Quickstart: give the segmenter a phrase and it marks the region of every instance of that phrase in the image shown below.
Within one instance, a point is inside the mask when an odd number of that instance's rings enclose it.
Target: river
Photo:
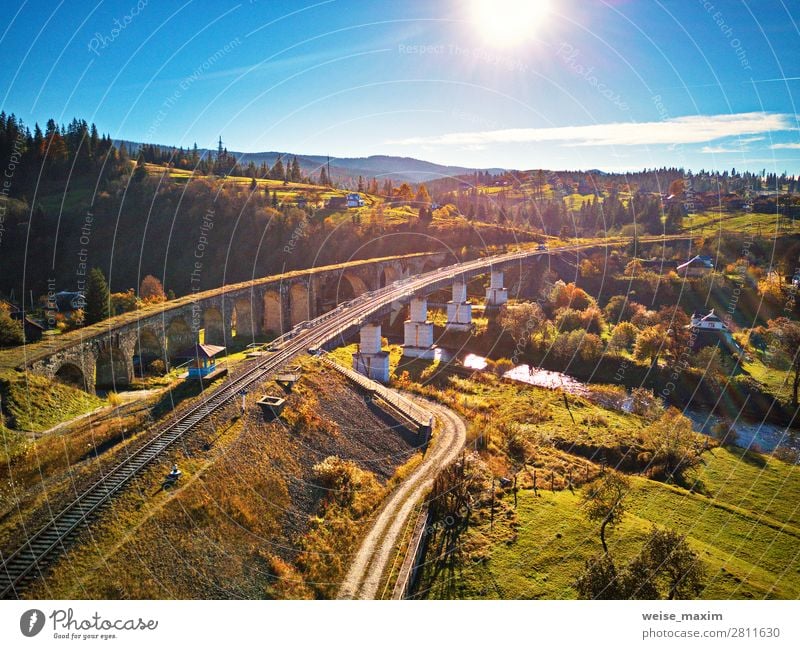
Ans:
[[[726,443],[734,443],[742,447],[749,448],[757,445],[763,451],[770,452],[780,446],[796,449],[800,449],[800,430],[783,427],[772,423],[740,418],[732,426],[736,439],[727,438]],[[592,386],[564,373],[534,368],[533,372],[527,364],[519,365],[504,373],[505,378],[540,387],[551,389],[562,389],[568,393],[591,398],[593,393]],[[711,436],[715,426],[721,422],[721,418],[713,414],[710,410],[698,407],[685,407],[683,412],[692,422],[695,431]],[[465,367],[477,370],[483,370],[487,367],[486,358],[473,354],[467,354],[461,362]],[[619,409],[626,410],[626,403],[619,404]],[[605,403],[612,408],[615,404]]]

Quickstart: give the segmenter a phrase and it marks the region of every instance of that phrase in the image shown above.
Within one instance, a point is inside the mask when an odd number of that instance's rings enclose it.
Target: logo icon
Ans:
[[[41,610],[35,609],[31,609],[24,612],[20,619],[20,629],[23,635],[27,637],[32,637],[37,635],[42,629],[45,623],[45,615]]]

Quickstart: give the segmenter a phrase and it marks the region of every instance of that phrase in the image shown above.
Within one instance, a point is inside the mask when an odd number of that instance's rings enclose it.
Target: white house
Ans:
[[[713,308],[708,314],[704,316],[694,313],[691,318],[691,328],[701,330],[727,331],[729,329],[722,320],[715,314]]]

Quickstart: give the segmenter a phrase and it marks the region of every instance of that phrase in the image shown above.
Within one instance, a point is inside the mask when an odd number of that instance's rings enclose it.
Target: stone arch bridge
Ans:
[[[132,312],[59,336],[53,340],[29,345],[4,359],[2,364],[48,376],[92,392],[98,387],[117,389],[129,385],[137,371],[158,358],[167,364],[178,359],[197,339],[198,331],[204,329],[206,343],[225,345],[244,345],[268,335],[280,335],[299,323],[309,320],[342,303],[401,279],[436,269],[448,262],[447,253],[419,253],[409,255],[365,260],[286,273],[204,291]]]

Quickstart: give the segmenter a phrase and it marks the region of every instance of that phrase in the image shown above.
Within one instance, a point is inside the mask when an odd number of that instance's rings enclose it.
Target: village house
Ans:
[[[364,207],[364,201],[360,194],[353,192],[346,195],[347,207],[349,208]]]
[[[697,313],[692,314],[690,327],[697,330],[706,330],[719,331],[728,330],[727,326],[714,312],[713,308],[709,313],[703,316]]]
[[[677,267],[677,273],[689,277],[697,277],[710,274],[714,269],[714,265],[713,261],[709,256],[703,255],[696,255],[695,257]]]

